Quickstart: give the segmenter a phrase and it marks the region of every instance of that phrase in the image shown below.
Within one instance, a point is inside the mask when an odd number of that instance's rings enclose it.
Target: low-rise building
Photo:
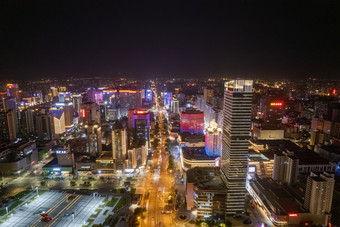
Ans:
[[[187,203],[187,210],[195,210],[197,213],[197,219],[214,218],[224,218],[225,212],[226,187],[221,178],[219,168],[205,168],[197,167],[187,171],[186,199]]]
[[[208,156],[205,151],[205,147],[181,147],[181,157],[182,167],[185,171],[191,168],[198,167],[219,167],[220,165],[220,157],[218,156]]]
[[[269,127],[254,127],[253,130],[253,138],[259,139],[262,140],[269,140],[273,139],[277,140],[280,139],[284,139],[284,130],[279,128]]]
[[[8,147],[0,152],[0,171],[3,176],[10,175],[17,175],[24,171],[28,170],[31,166],[33,164],[38,161],[38,150],[35,143],[26,142],[24,143],[18,144]]]
[[[302,196],[296,191],[294,191],[289,188],[279,184],[270,178],[261,178],[256,176],[247,186],[248,191],[254,199],[255,203],[260,207],[269,218],[274,225],[281,226],[296,226],[307,223],[308,226],[313,224],[320,225],[320,224],[327,225],[329,222],[330,214],[313,214],[308,210],[304,208],[303,203]]]

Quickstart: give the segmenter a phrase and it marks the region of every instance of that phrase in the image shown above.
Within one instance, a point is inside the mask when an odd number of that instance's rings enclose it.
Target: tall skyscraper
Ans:
[[[204,91],[204,100],[205,104],[207,103],[211,104],[213,103],[214,91],[213,89],[209,88],[205,88]]]
[[[226,210],[226,215],[230,215],[242,213],[244,210],[244,206],[246,190],[247,165],[248,163],[248,152],[250,133],[251,116],[252,94],[253,80],[234,80],[225,83],[224,108],[223,133],[222,142],[221,163],[221,167],[224,183],[225,181],[227,187]]]
[[[174,113],[179,114],[179,101],[177,99],[173,99],[171,103],[171,112]]]
[[[8,84],[6,85],[7,91],[7,96],[10,96],[15,98],[17,103],[18,102],[20,101],[19,94],[19,90],[17,84]]]
[[[273,168],[272,179],[280,183],[283,183],[289,185],[294,185],[297,181],[299,159],[294,156],[294,153],[290,152],[277,152],[274,156],[274,164]]]
[[[91,154],[89,155],[97,156],[101,155],[102,151],[102,144],[101,137],[102,139],[101,132],[101,128],[99,124],[94,122],[91,122],[85,125],[85,131],[87,142],[87,152]]]
[[[150,121],[151,121],[150,117],[150,113],[147,111],[141,110],[137,110],[132,116],[132,126],[134,133],[134,139],[141,140],[145,140],[149,146],[150,143]]]
[[[305,197],[304,207],[308,210],[313,214],[317,215],[321,214],[330,213],[331,211],[335,180],[334,179],[334,174],[330,174],[326,173],[320,174],[319,176],[313,173],[311,173],[307,180],[306,186]]]
[[[41,141],[55,140],[54,118],[53,115],[49,113],[46,113],[44,114],[41,113],[36,116],[36,123],[38,139]]]
[[[79,115],[81,112],[82,96],[80,95],[72,95],[72,99],[73,103],[74,111],[78,113]]]
[[[98,104],[103,100],[103,91],[98,91],[94,89],[88,89],[87,93],[88,97],[88,102],[94,102]]]
[[[60,134],[64,133],[66,129],[65,126],[65,113],[63,108],[61,107],[55,108],[57,107],[54,107],[49,110],[49,113],[53,115],[54,122],[54,126],[55,134]]]
[[[164,92],[164,106],[170,107],[171,106],[172,96],[172,92]]]
[[[101,101],[99,106],[100,108],[100,120],[101,122],[105,122],[107,120],[106,115],[107,117],[107,107],[105,103],[106,102]]]
[[[127,136],[127,128],[123,127],[121,123],[117,122],[113,127],[112,132],[112,155],[114,162],[114,168],[115,170],[120,169],[125,170],[125,162],[127,158],[128,139]]]
[[[0,141],[3,142],[8,142],[16,140],[17,136],[16,117],[16,111],[12,110],[7,110],[9,111],[1,112],[0,113]]]
[[[3,98],[3,107],[4,111],[9,113],[9,123],[10,127],[12,124],[10,122],[14,121],[14,131],[10,131],[16,133],[16,137],[19,131],[19,127],[18,116],[20,116],[18,113],[16,98],[12,96],[8,96],[8,97]],[[17,88],[12,88],[15,89]]]
[[[112,130],[112,145],[113,159],[120,160],[125,160],[127,152],[127,147],[128,143],[127,140],[127,128],[124,128],[120,123],[116,123],[113,129]]]
[[[21,113],[21,130],[23,134],[23,135],[27,136],[34,133],[35,128],[34,125],[33,114],[33,110],[30,108],[26,108],[28,109],[24,109]]]
[[[85,124],[89,122],[93,121],[97,123],[101,122],[100,121],[99,105],[98,105],[94,102],[84,102],[86,103],[82,103],[81,116],[83,119],[83,123]]]
[[[73,123],[73,119],[74,109],[73,102],[67,101],[66,100],[64,107],[63,105],[65,117],[65,125],[66,127],[70,127]]]
[[[13,110],[17,111],[15,110],[17,110],[16,98],[11,96],[3,98],[3,107],[4,111]]]

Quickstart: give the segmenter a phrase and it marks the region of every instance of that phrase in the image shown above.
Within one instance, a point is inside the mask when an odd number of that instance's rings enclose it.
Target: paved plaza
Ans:
[[[67,193],[48,191],[38,197],[32,193],[24,199],[24,203],[20,206],[12,211],[11,211],[9,215],[1,218],[2,223],[0,225],[2,227],[8,226],[11,227],[27,227],[29,226],[34,227],[47,226],[45,227],[55,226],[72,227],[91,226],[94,224],[102,224],[108,221],[108,217],[112,216],[115,206],[121,198],[119,197],[106,196],[80,195]],[[47,213],[51,220],[48,222],[44,222],[41,213]],[[107,207],[106,203],[111,200],[113,201],[111,205]]]

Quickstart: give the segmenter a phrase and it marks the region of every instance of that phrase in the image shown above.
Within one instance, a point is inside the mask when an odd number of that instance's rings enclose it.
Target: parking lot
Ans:
[[[49,191],[39,196],[33,195],[29,197],[25,198],[23,205],[14,210],[11,214],[1,219],[2,222],[0,226],[7,226],[14,227],[12,226],[25,227],[30,226],[34,227],[39,226],[84,226],[92,226],[92,224],[101,224],[105,222],[109,216],[113,214],[113,210],[114,206],[119,199],[114,198],[115,204],[109,207],[106,206],[106,201],[110,201],[113,197],[101,197],[98,195],[81,195]],[[43,221],[41,214],[45,213],[49,215],[50,221]]]

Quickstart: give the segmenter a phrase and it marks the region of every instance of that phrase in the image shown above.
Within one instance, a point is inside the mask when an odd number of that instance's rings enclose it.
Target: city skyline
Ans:
[[[233,227],[305,226],[324,227],[340,226],[340,35],[340,0],[287,0],[281,1],[259,0],[118,1],[106,0],[0,0],[0,227],[57,227],[61,226],[84,227],[94,226],[115,227]]]

